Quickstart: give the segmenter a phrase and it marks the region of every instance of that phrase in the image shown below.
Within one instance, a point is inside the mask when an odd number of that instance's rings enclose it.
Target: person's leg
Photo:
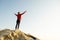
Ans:
[[[19,19],[18,24],[18,28],[19,30],[20,21]]]
[[[19,28],[20,22],[18,25],[18,30]]]
[[[20,20],[17,20],[17,29],[19,29]]]

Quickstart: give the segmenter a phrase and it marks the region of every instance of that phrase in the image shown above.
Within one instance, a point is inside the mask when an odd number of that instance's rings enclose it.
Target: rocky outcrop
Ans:
[[[4,29],[6,30],[1,30],[0,33],[0,40],[39,40],[39,39],[29,34],[27,34],[23,32],[18,29],[14,30]]]

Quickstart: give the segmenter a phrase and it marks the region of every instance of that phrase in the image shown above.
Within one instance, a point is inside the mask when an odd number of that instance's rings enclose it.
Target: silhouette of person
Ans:
[[[19,27],[21,20],[21,16],[27,12],[25,11],[22,13],[18,12],[18,14],[15,14],[17,18],[15,29],[19,29]]]

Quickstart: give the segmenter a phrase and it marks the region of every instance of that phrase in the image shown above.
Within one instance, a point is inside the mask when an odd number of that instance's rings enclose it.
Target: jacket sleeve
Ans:
[[[18,15],[16,14],[15,14],[16,16]]]
[[[25,14],[26,12],[25,10],[21,15]]]

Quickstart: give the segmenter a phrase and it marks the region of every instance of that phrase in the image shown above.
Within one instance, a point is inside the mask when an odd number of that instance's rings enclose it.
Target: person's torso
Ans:
[[[20,20],[22,15],[20,14],[18,14],[17,17],[18,20]]]

